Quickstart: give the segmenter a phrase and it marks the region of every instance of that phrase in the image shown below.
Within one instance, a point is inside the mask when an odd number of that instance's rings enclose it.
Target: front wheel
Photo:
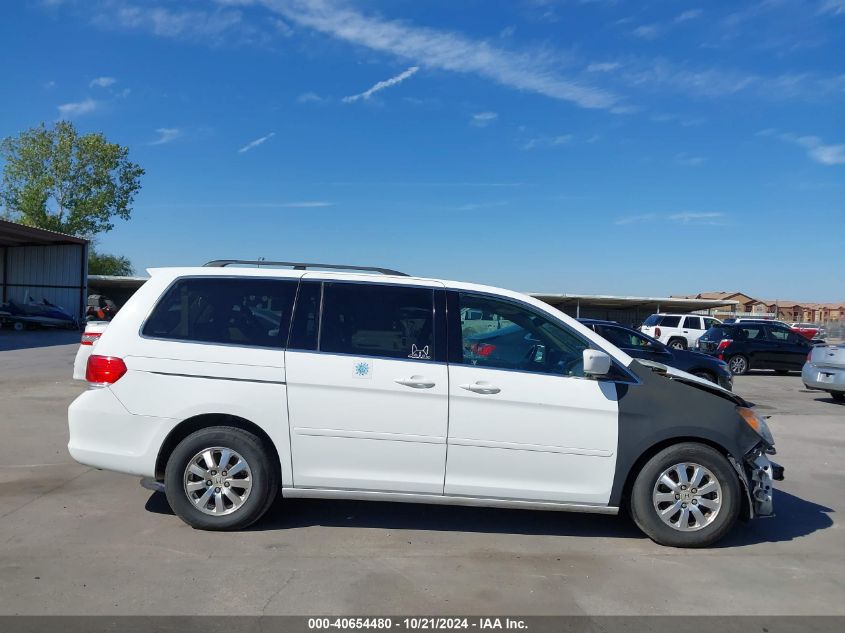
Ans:
[[[721,539],[733,526],[739,514],[741,503],[741,491],[737,475],[725,457],[710,446],[694,443],[682,443],[664,449],[649,460],[638,474],[631,493],[630,506],[632,518],[644,533],[659,544],[676,547],[704,547]]]
[[[273,502],[278,490],[278,470],[270,460],[268,450],[256,435],[238,428],[219,426],[202,429],[188,436],[176,447],[168,460],[165,471],[165,491],[170,506],[181,519],[194,528],[208,530],[235,530],[245,528],[261,518]]]
[[[733,375],[743,375],[747,373],[749,368],[749,363],[747,358],[742,355],[738,354],[731,357],[728,362],[729,369]]]
[[[834,401],[839,402],[845,402],[845,392],[830,392],[830,394]]]

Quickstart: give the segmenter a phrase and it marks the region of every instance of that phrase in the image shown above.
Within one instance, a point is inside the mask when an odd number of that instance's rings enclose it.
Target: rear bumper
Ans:
[[[68,448],[70,455],[80,463],[97,468],[147,477],[154,477],[156,460],[161,446],[170,431],[176,424],[176,420],[130,414],[108,387],[90,389],[79,396],[68,408],[69,439]]]
[[[802,369],[802,382],[809,388],[827,391],[845,391],[845,369],[841,369],[816,365],[807,361]]]

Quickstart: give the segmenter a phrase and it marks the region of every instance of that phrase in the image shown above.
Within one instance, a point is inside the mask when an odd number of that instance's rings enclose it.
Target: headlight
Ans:
[[[774,446],[774,440],[766,421],[750,408],[744,407],[737,407],[737,411],[745,422],[770,446]]]

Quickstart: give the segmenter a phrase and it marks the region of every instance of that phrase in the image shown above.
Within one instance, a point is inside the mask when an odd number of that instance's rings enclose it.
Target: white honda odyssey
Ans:
[[[729,531],[737,519],[772,514],[772,480],[783,477],[783,469],[769,461],[775,445],[766,424],[742,398],[712,383],[656,363],[634,360],[591,330],[547,304],[516,292],[472,284],[411,277],[390,270],[314,264],[255,262],[222,260],[197,268],[151,269],[151,279],[130,299],[101,336],[86,368],[89,387],[69,408],[70,454],[84,464],[162,481],[171,507],[188,524],[199,529],[234,530],[258,521],[277,496],[377,500],[609,513],[625,508],[648,537],[665,545],[695,547],[711,544]]]

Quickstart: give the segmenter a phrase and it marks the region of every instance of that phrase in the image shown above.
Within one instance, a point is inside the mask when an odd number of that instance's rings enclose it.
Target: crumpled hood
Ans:
[[[642,364],[656,373],[663,375],[669,379],[679,381],[710,392],[730,400],[740,406],[746,407],[751,405],[737,394],[727,390],[712,382],[681,370],[654,361],[643,359],[636,359],[635,362]]]

